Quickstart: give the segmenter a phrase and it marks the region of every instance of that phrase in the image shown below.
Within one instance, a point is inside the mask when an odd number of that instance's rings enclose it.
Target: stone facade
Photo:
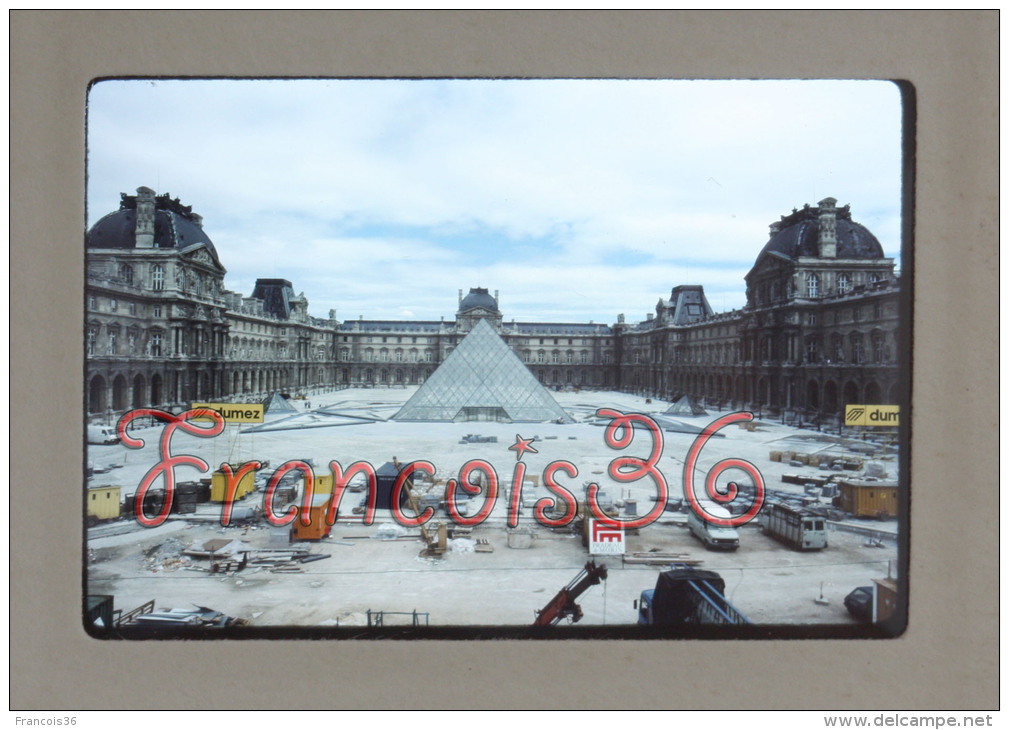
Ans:
[[[892,403],[901,401],[907,376],[897,357],[902,350],[900,281],[875,238],[830,198],[792,213],[771,225],[770,238],[746,278],[747,304],[741,310],[713,313],[701,286],[676,286],[644,321],[629,325],[620,314],[615,324],[506,322],[498,294],[478,287],[460,293],[454,320],[425,321],[337,320],[335,310],[325,320],[309,315],[309,302],[284,279],[259,279],[250,297],[224,289],[224,269],[198,215],[179,202],[142,187],[88,232],[85,328],[87,410],[91,417],[110,420],[131,407],[180,408],[195,400],[260,400],[273,391],[292,393],[346,387],[392,387],[422,384],[480,319],[486,319],[541,383],[550,388],[617,389],[668,399],[687,395],[717,407],[757,410],[802,422],[831,425],[847,403]]]

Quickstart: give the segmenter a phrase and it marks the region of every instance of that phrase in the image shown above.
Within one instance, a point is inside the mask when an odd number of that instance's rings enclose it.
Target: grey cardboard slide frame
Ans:
[[[848,708],[997,708],[998,499],[988,480],[997,474],[996,338],[985,331],[997,297],[997,12],[573,12],[441,13],[18,12],[11,13],[11,551],[11,709],[356,709],[487,708],[567,709]],[[911,611],[908,631],[889,642],[786,642],[774,647],[774,671],[768,671],[767,645],[760,642],[601,643],[472,642],[384,643],[271,642],[266,653],[256,642],[103,644],[87,637],[80,626],[80,503],[73,497],[81,469],[79,415],[82,399],[80,331],[84,176],[84,113],[88,81],[110,75],[243,76],[485,76],[745,78],[889,78],[913,83],[918,103],[916,178],[915,325],[912,432]],[[226,668],[266,664],[272,672],[307,666],[279,701],[262,692],[255,676],[240,680]],[[474,692],[458,693],[453,682],[411,682],[421,655],[446,677],[473,677]],[[229,680],[208,686],[193,669],[216,666]]]

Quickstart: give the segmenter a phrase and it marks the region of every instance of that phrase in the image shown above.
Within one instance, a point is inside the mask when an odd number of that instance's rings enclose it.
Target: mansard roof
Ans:
[[[774,254],[794,261],[801,257],[819,257],[818,245],[821,208],[807,205],[800,209],[795,209],[772,225],[770,238],[758,256],[757,261],[767,254]],[[864,226],[852,220],[849,206],[834,209],[836,220],[836,259],[853,259],[860,260],[885,258],[882,246],[873,234]]]
[[[192,212],[192,206],[184,206],[178,198],[172,199],[168,193],[155,196],[154,239],[154,248],[184,250],[199,245],[205,246],[220,267],[220,262],[216,249],[202,226],[202,217]],[[121,193],[120,209],[102,217],[86,234],[86,248],[105,249],[136,249],[136,217],[137,196]]]

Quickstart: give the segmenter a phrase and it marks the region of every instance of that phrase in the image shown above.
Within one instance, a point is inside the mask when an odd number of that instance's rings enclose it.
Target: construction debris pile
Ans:
[[[176,570],[189,567],[191,562],[190,558],[182,554],[185,546],[178,538],[170,538],[169,539],[150,548],[143,555],[142,559],[145,569],[153,573]]]

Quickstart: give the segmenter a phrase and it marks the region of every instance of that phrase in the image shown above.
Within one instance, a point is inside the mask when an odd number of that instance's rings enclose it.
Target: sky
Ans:
[[[499,294],[504,321],[613,323],[624,313],[628,322],[640,321],[679,284],[701,284],[716,313],[745,305],[745,275],[768,239],[768,225],[795,209],[830,196],[851,207],[853,219],[870,229],[899,268],[901,195],[901,99],[897,86],[885,81],[460,80],[190,80],[136,79],[98,81],[89,90],[87,114],[87,227],[119,207],[120,196],[144,185],[194,207],[226,268],[225,287],[249,296],[257,278],[284,278],[308,298],[310,314],[323,318],[334,308],[338,319],[453,320],[460,290],[481,286]]]

